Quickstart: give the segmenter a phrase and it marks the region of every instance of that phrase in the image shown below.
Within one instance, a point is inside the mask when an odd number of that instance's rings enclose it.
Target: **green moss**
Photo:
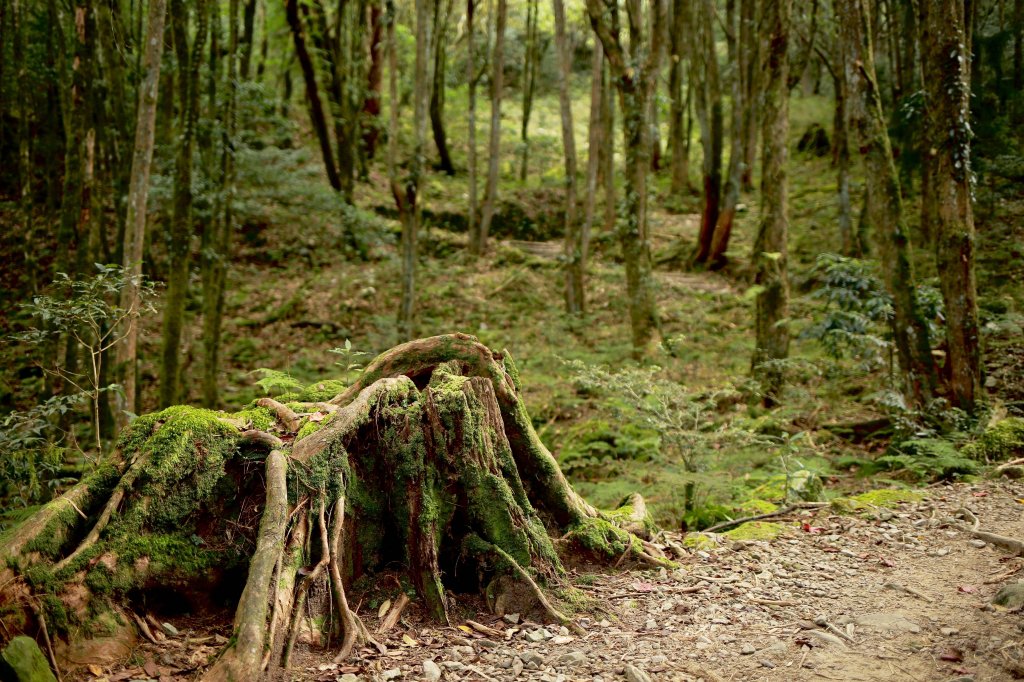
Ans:
[[[296,434],[295,441],[298,441],[318,431],[326,425],[329,420],[325,418],[319,421],[313,421],[306,419]]]
[[[276,417],[268,408],[264,407],[254,406],[232,414],[228,415],[229,418],[239,420],[249,428],[266,431],[272,428],[276,422]]]
[[[915,491],[900,489],[877,489],[854,496],[833,500],[831,504],[833,510],[848,513],[865,509],[881,507],[886,508],[894,508],[904,503],[915,502],[925,499],[924,495]]]
[[[299,402],[324,402],[329,401],[346,390],[350,384],[340,380],[329,379],[314,383],[295,393],[293,398],[291,393],[287,399]],[[282,396],[278,398],[284,403],[286,397]]]
[[[765,500],[757,499],[750,499],[738,505],[737,510],[747,515],[751,515],[766,514],[774,512],[779,508],[778,505],[772,503]]]
[[[597,554],[609,557],[618,557],[630,549],[642,550],[642,546],[637,538],[605,519],[601,518],[586,518],[571,527],[566,535],[565,539],[578,544],[582,547]]]
[[[758,521],[744,523],[729,531],[722,534],[732,540],[770,540],[776,538],[784,532],[785,528],[782,524]]]
[[[965,446],[962,453],[977,460],[990,461],[999,461],[1024,456],[1024,418],[1014,417],[1009,417],[998,422],[987,429],[976,441]]]

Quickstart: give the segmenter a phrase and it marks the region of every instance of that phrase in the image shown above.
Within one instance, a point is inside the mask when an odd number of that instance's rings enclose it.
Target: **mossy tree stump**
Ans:
[[[665,560],[645,538],[652,527],[639,495],[618,513],[600,513],[576,494],[535,432],[520,395],[519,378],[509,353],[492,351],[470,336],[454,334],[408,342],[380,355],[363,372],[359,380],[328,401],[322,391],[261,401],[235,416],[182,406],[138,418],[124,433],[113,456],[96,471],[3,537],[0,608],[8,632],[34,632],[49,624],[49,632],[66,639],[94,636],[118,621],[145,623],[132,610],[143,600],[170,594],[195,606],[222,598],[237,598],[233,638],[206,679],[252,679],[287,664],[310,588],[318,579],[329,584],[342,643],[338,658],[346,658],[357,644],[377,644],[347,604],[346,587],[360,577],[400,567],[434,620],[448,622],[446,580],[458,575],[460,589],[482,589],[508,576],[526,582],[552,616],[567,623],[538,586],[564,572],[560,550],[584,551],[596,560],[616,560],[626,553],[645,563]],[[239,597],[224,588],[245,574],[245,587]]]

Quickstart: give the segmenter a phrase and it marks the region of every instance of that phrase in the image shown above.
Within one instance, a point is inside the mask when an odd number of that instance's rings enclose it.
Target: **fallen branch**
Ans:
[[[950,520],[950,525],[979,539],[996,546],[1016,556],[1024,556],[1024,542],[1016,539],[985,531],[979,529],[980,521],[971,511],[965,508],[961,508],[955,512],[955,516],[963,516],[973,524],[969,527],[954,520]]]
[[[298,431],[301,419],[293,410],[286,405],[275,400],[273,398],[265,397],[255,401],[258,406],[265,407],[272,411],[277,417],[280,422],[286,427],[287,431],[293,433]]]
[[[701,531],[703,533],[713,533],[749,522],[778,517],[783,516],[799,509],[816,509],[828,506],[827,502],[804,502],[790,505],[772,512],[744,517],[732,520],[721,522]]]

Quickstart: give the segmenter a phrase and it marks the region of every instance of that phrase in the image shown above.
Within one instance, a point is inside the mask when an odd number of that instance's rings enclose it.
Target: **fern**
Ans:
[[[303,386],[300,382],[290,375],[281,371],[267,368],[259,368],[254,371],[262,373],[263,377],[256,382],[256,385],[262,389],[267,395],[279,395],[284,393],[302,390]]]

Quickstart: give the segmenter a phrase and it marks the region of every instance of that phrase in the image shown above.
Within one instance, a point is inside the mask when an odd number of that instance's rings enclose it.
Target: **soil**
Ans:
[[[991,604],[997,590],[1021,575],[1024,560],[983,543],[949,522],[961,507],[974,512],[983,530],[1016,538],[1024,537],[1024,482],[1002,481],[940,485],[923,490],[923,500],[841,514],[832,507],[806,510],[775,520],[784,532],[770,540],[734,540],[724,535],[695,537],[676,570],[629,568],[595,573],[579,566],[570,573],[576,620],[588,633],[578,637],[535,614],[495,616],[476,597],[456,596],[458,620],[443,628],[427,621],[415,601],[405,610],[397,627],[379,638],[389,649],[384,655],[367,647],[339,666],[328,649],[299,645],[291,679],[308,681],[427,680],[424,660],[434,661],[444,680],[537,680],[541,682],[679,680],[1008,680],[1024,677],[1024,625],[1020,613]],[[141,643],[128,667],[71,671],[64,679],[132,679],[195,680],[230,632],[230,623],[183,619],[172,623],[181,632],[159,644]],[[368,599],[359,610],[371,629],[378,627],[378,602]]]

